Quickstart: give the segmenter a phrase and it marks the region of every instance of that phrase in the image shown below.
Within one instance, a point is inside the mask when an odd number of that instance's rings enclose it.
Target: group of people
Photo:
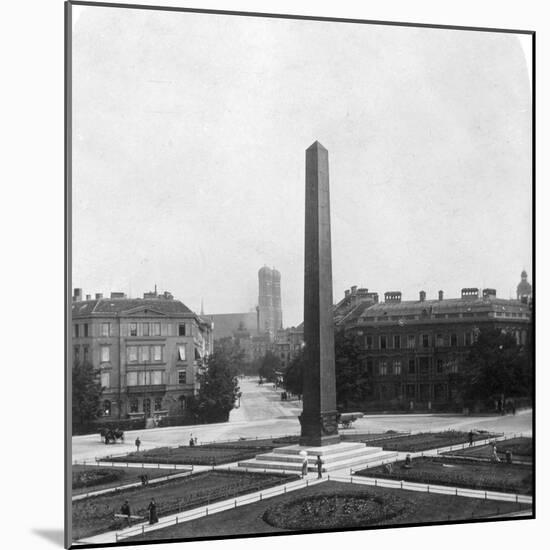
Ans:
[[[157,507],[156,503],[154,498],[152,498],[147,508],[149,517],[149,524],[154,524],[158,522]],[[128,498],[126,499],[121,507],[120,512],[121,515],[125,516],[128,527],[131,525],[132,514]]]
[[[192,433],[191,432],[189,440],[189,446],[192,447],[193,447],[198,444],[198,438],[195,436],[194,438]]]
[[[322,475],[323,461],[320,455],[317,455],[317,459],[315,463],[315,464],[317,468],[318,475],[318,479],[322,478]],[[303,457],[302,468],[302,476],[300,477],[304,478],[307,474],[308,470],[308,459],[307,454]]]

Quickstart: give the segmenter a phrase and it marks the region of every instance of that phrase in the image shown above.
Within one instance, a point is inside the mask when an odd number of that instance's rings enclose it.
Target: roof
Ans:
[[[168,315],[194,314],[195,313],[179,300],[155,299],[145,299],[137,298],[133,299],[121,298],[112,299],[106,298],[76,302],[72,302],[72,314],[79,317],[90,316],[113,315],[122,315],[133,310],[144,308],[149,308],[154,311]]]

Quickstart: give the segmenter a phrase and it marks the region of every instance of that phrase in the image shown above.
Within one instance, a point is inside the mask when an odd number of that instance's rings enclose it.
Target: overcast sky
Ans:
[[[337,301],[352,284],[381,293],[401,289],[404,299],[417,299],[420,289],[433,299],[442,288],[448,297],[459,297],[461,287],[493,287],[501,297],[513,296],[523,268],[531,275],[531,110],[529,77],[525,55],[517,35],[493,33],[73,6],[73,285],[87,293],[124,291],[135,297],[155,287],[169,291],[197,311],[203,297],[206,314],[248,311],[257,304],[257,271],[264,263],[281,271],[284,325],[294,325],[302,321],[305,149],[317,139],[329,150],[334,296]]]

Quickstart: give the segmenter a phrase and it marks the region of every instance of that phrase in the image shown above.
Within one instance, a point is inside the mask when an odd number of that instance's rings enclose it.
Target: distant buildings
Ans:
[[[108,299],[97,293],[93,300],[89,294],[84,300],[81,289],[75,289],[72,306],[72,337],[73,360],[77,362],[89,362],[100,371],[101,383],[104,388],[102,407],[103,418],[109,419],[174,415],[182,414],[186,408],[186,401],[198,391],[197,374],[207,356],[212,353],[213,345],[211,322],[195,314],[187,306],[167,292],[160,294],[156,292],[145,293],[143,299],[127,298],[125,294],[113,292]]]
[[[531,298],[532,294],[532,289],[531,284],[527,282],[527,274],[524,269],[521,274],[521,280],[517,287],[517,299],[521,301],[526,302]]]

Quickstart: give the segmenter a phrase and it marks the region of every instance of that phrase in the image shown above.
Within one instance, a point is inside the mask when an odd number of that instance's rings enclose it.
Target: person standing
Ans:
[[[139,436],[135,440],[136,452],[139,452],[140,447],[141,443]]]
[[[307,456],[303,458],[302,467],[302,478],[303,478],[307,475],[308,469],[308,461]]]
[[[474,435],[473,430],[470,430],[468,436],[469,444],[470,448],[473,444]]]
[[[318,475],[318,479],[321,479],[322,477],[322,472],[323,462],[320,455],[317,455],[317,458],[316,463]]]
[[[157,510],[157,506],[155,501],[152,497],[151,501],[148,506],[149,516],[149,524],[154,524],[158,522]]]
[[[130,521],[131,511],[130,507],[129,502],[128,500],[125,500],[123,505],[121,507],[120,511],[121,515],[127,516],[126,517],[127,525],[130,526]]]

